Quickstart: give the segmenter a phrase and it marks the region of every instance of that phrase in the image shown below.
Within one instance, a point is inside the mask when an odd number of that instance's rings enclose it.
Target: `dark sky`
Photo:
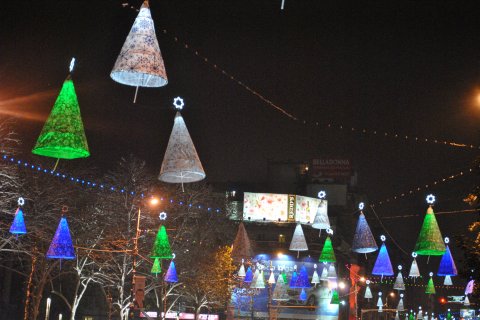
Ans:
[[[77,63],[74,79],[92,156],[89,161],[104,169],[113,164],[120,156],[132,153],[146,160],[155,175],[159,170],[173,121],[172,99],[180,95],[186,100],[184,118],[210,181],[263,181],[266,176],[266,160],[300,160],[332,155],[351,158],[359,175],[359,184],[370,199],[380,200],[469,167],[479,152],[430,144],[424,144],[328,129],[324,126],[331,122],[351,127],[392,132],[403,135],[443,139],[479,145],[480,108],[474,106],[474,96],[479,88],[480,26],[478,1],[376,1],[318,1],[286,0],[286,9],[280,12],[280,0],[216,1],[218,0],[151,0],[152,13],[169,80],[167,87],[140,90],[137,104],[132,103],[134,88],[115,83],[108,75],[137,14],[134,10],[122,7],[120,0],[89,1],[82,0],[28,1],[2,2],[0,10],[0,104],[2,112],[15,115],[27,159],[65,77],[70,57],[76,57]],[[320,122],[318,130],[291,120],[276,111],[172,40],[173,35],[272,101],[300,118]],[[438,195],[440,209],[463,209],[461,200],[477,179],[471,175],[430,190]],[[381,215],[424,213],[426,191],[378,210]],[[462,215],[460,229],[473,218]],[[128,1],[137,9],[141,1]]]

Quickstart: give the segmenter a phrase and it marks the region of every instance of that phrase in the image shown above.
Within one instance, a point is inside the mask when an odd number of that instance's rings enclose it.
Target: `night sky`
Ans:
[[[318,1],[286,0],[285,10],[280,12],[280,0],[232,1],[152,0],[150,4],[169,81],[166,87],[151,89],[140,88],[137,104],[132,104],[135,88],[117,84],[108,76],[137,13],[119,0],[88,1],[82,0],[2,2],[0,12],[0,111],[17,119],[16,128],[23,142],[23,158],[41,160],[29,154],[67,74],[68,64],[73,55],[78,61],[73,77],[92,155],[88,162],[105,171],[124,155],[133,154],[146,160],[154,175],[158,173],[173,123],[174,111],[171,105],[174,97],[182,96],[186,103],[183,115],[210,182],[229,181],[264,182],[267,160],[308,160],[316,157],[333,156],[351,158],[358,173],[360,190],[373,200],[380,200],[428,183],[470,167],[479,151],[388,138],[351,132],[350,127],[372,130],[479,145],[480,107],[475,105],[475,96],[480,88],[480,25],[478,1],[399,1]],[[432,192],[438,194],[437,211],[465,209],[462,199],[479,179],[473,175],[463,177],[377,209],[379,215],[419,214],[411,224],[416,236],[425,208],[425,194]],[[184,48],[183,42],[273,102],[299,118],[319,123],[318,129],[287,118]],[[443,215],[439,220],[441,227],[451,228],[450,232],[461,232],[474,215]],[[347,130],[327,129],[327,123],[343,124]],[[415,239],[399,234],[409,248]],[[128,3],[138,9],[142,2],[137,0]],[[393,225],[406,220],[388,220]],[[176,35],[182,44],[172,41]]]

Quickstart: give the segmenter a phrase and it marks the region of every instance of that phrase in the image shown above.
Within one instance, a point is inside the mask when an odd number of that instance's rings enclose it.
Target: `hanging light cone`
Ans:
[[[315,263],[314,268],[314,273],[313,273],[311,282],[312,284],[316,284],[320,283],[320,279],[317,272],[317,266]]]
[[[322,272],[320,278],[320,280],[327,281],[328,279],[328,266],[327,264],[323,264],[323,267]]]
[[[356,229],[353,240],[352,247],[352,251],[359,253],[369,253],[378,250],[378,247],[372,233],[367,221],[363,213],[361,211],[357,224]]]
[[[399,271],[397,275],[396,280],[394,284],[393,289],[398,290],[400,291],[405,290],[405,286],[402,274],[401,272],[402,268],[401,266],[398,266]]]
[[[164,279],[165,282],[170,283],[174,283],[178,282],[178,278],[174,261],[172,260],[166,273]]]
[[[50,114],[38,138],[35,146],[32,151],[33,154],[60,159],[72,159],[88,157],[90,154],[85,134],[79,106],[73,82],[69,75],[63,85]]]
[[[206,177],[204,170],[183,118],[178,111],[175,117],[174,124],[163,160],[158,180],[169,183],[187,183],[196,182],[202,180]]]
[[[313,222],[312,227],[316,229],[326,229],[330,228],[330,224],[328,216],[327,205],[327,201],[323,200],[321,200],[317,208],[316,214]]]
[[[473,279],[469,281],[466,286],[465,291],[465,295],[470,294],[474,293],[473,292],[474,286],[475,286],[475,282]]]
[[[301,251],[307,251],[308,247],[306,242],[301,224],[297,224],[290,244],[289,250],[293,251],[297,251],[298,253]]]
[[[446,319],[448,320],[452,320],[453,318],[452,314],[451,313],[450,309],[449,308],[447,314]]]
[[[453,283],[451,277],[452,276],[447,275],[446,277],[445,275],[444,284],[445,286],[449,286],[453,285]]]
[[[401,312],[405,310],[404,307],[404,303],[403,299],[404,295],[402,294],[400,294],[400,298],[399,302],[397,306],[397,312]]]
[[[421,310],[421,306],[417,315],[416,319],[423,319],[424,318],[423,315],[423,311]]]
[[[165,226],[161,225],[158,232],[157,233],[155,241],[152,250],[151,256],[149,256],[153,259],[155,258],[164,259],[172,259],[173,257],[170,246],[167,233]]]
[[[383,302],[381,296],[382,296],[382,292],[380,292],[378,293],[379,297],[377,301],[377,307],[379,308],[378,312],[383,312]]]
[[[464,301],[463,305],[468,306],[470,306],[470,302],[468,296],[469,295],[466,295]]]
[[[26,234],[27,232],[25,224],[24,219],[23,211],[21,207],[18,207],[16,211],[14,219],[12,223],[9,231],[11,234],[18,235]]]
[[[414,277],[412,278],[420,277],[420,274],[417,262],[416,261],[417,254],[414,251],[412,254],[413,259],[410,270],[409,275],[409,277]]]
[[[161,267],[160,260],[159,258],[155,258],[154,261],[153,265],[151,269],[151,273],[153,274],[157,274],[161,273]]]
[[[62,216],[52,241],[47,252],[46,257],[50,259],[62,259],[71,260],[75,259],[75,254],[69,229],[68,224],[66,217]]]
[[[245,268],[243,263],[243,259],[242,262],[242,263],[240,268],[238,272],[238,276],[243,278],[244,277],[246,276]]]
[[[248,267],[247,271],[246,272],[245,277],[243,281],[246,283],[251,283],[253,280],[253,273],[251,267]]]
[[[387,276],[391,276],[394,275],[393,269],[385,243],[382,243],[382,244],[373,269],[372,272],[373,275]],[[385,240],[385,236],[381,236],[382,241],[384,242]]]
[[[446,250],[444,254],[441,259],[439,268],[437,274],[439,276],[455,276],[458,274],[456,266],[451,253],[448,244],[450,239],[446,238],[445,237],[446,249]]]
[[[330,304],[338,304],[336,305],[340,304],[340,301],[338,292],[336,290],[332,290],[332,295],[331,299]]]
[[[443,255],[445,252],[445,246],[443,242],[443,238],[440,231],[432,206],[429,206],[419,235],[416,243],[414,251],[419,255],[430,255],[434,256]]]
[[[137,87],[158,87],[165,86],[168,82],[163,59],[161,53],[155,32],[154,23],[152,19],[148,1],[144,1],[139,13],[129,33],[112,70],[110,75],[113,80],[122,84]]]
[[[306,268],[305,266],[302,266],[298,275],[297,282],[295,286],[297,288],[311,288],[311,286]]]
[[[427,286],[425,292],[425,293],[430,294],[434,294],[436,293],[434,284],[432,276],[434,275],[432,274],[434,273],[430,272],[430,278],[427,284]]]
[[[275,277],[273,271],[271,271],[270,274],[268,281],[269,284],[275,284],[276,280],[275,282]]]
[[[289,286],[291,289],[298,288],[297,286],[298,280],[298,275],[296,269],[296,267],[294,271],[293,270],[292,276],[289,283]]]
[[[302,301],[306,301],[307,299],[307,295],[304,288],[303,287],[299,296],[299,300]]]
[[[285,284],[287,284],[288,283],[287,278],[287,276],[285,272],[284,271],[281,275]]]
[[[335,267],[333,263],[329,265],[328,269],[327,278],[330,279],[336,279],[337,277],[337,275]]]
[[[399,314],[398,310],[395,315],[395,319],[394,317],[395,320],[400,320]]]
[[[264,272],[257,269],[255,272],[253,280],[251,284],[250,288],[263,289],[265,288]]]
[[[330,236],[327,236],[322,250],[319,259],[320,262],[336,262],[336,259],[332,243]]]
[[[240,223],[238,229],[237,234],[233,243],[232,248],[231,256],[233,261],[237,263],[243,259],[249,259],[253,256],[253,252],[249,238],[243,223]]]
[[[364,298],[369,299],[373,298],[373,296],[371,290],[369,286],[370,282],[370,280],[367,280],[366,283],[366,287],[364,295]]]
[[[279,301],[288,301],[289,299],[289,295],[288,297],[286,283],[283,276],[279,276],[274,288],[272,296],[272,300]]]

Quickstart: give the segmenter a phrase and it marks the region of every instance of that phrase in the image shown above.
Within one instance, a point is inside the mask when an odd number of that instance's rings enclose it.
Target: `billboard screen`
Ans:
[[[327,216],[327,201],[316,198],[295,195],[281,194],[255,193],[244,192],[243,220],[255,221],[278,222],[276,221],[288,222],[313,223],[315,216],[318,212]]]

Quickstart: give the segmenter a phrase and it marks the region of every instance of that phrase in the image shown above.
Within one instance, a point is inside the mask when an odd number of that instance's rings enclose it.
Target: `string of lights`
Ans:
[[[111,185],[104,183],[93,181],[79,177],[76,177],[68,173],[64,173],[44,168],[40,165],[36,165],[3,153],[2,158],[5,162],[18,165],[18,167],[24,168],[28,168],[34,171],[55,177],[62,180],[67,181],[86,188],[96,189],[101,191],[122,193],[129,194],[133,196],[137,195],[134,191],[130,191],[125,188]],[[168,199],[161,197],[159,201],[166,201],[172,205],[194,207],[198,209],[204,209],[208,211],[214,211],[221,214],[221,208],[214,208],[207,205],[200,204],[196,205],[173,199]],[[140,194],[141,198],[147,197],[144,193]]]
[[[178,44],[183,48],[191,53],[216,71],[220,73],[228,79],[241,87],[265,103],[265,104],[279,112],[291,120],[296,121],[304,125],[308,125],[314,127],[325,127],[329,129],[334,129],[342,131],[346,131],[357,134],[361,136],[369,136],[381,137],[394,140],[429,144],[442,145],[457,149],[459,148],[469,150],[480,150],[480,146],[452,141],[436,138],[427,138],[393,132],[389,132],[364,128],[357,128],[341,124],[331,122],[326,124],[322,124],[318,121],[311,121],[299,118],[284,108],[263,95],[257,90],[251,87],[217,64],[191,47],[188,43],[180,41],[178,37],[164,28],[161,32],[173,41]]]
[[[469,168],[442,178],[437,179],[431,183],[420,186],[413,187],[409,191],[396,194],[390,197],[383,200],[374,202],[369,205],[372,207],[379,206],[383,204],[389,203],[393,201],[401,199],[408,196],[413,195],[417,193],[422,191],[426,191],[435,186],[439,184],[449,182],[452,180],[465,176],[465,175],[473,173],[476,168]]]
[[[480,209],[468,209],[464,210],[447,211],[435,212],[435,215],[455,214],[469,214],[473,213],[480,212]],[[395,219],[408,218],[417,217],[420,215],[413,214],[409,214],[407,215],[387,216],[383,216],[382,219]]]

